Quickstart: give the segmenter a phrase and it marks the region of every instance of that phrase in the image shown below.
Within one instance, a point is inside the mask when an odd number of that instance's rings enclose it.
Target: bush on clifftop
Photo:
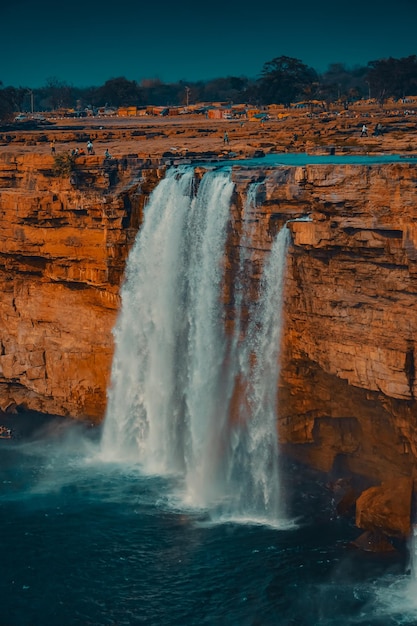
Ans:
[[[75,168],[75,158],[71,154],[65,153],[54,156],[54,161],[53,174],[55,177],[64,178],[69,177]]]

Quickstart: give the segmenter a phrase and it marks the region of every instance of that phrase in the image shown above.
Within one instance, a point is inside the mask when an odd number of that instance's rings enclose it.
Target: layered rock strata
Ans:
[[[292,222],[293,244],[288,275],[287,312],[280,418],[283,441],[294,447],[302,443],[302,457],[327,472],[333,468],[372,476],[377,479],[405,475],[414,477],[416,453],[416,417],[415,342],[417,327],[416,290],[416,254],[417,250],[416,211],[416,169],[412,164],[375,166],[307,167],[292,173],[300,191],[293,190],[293,197],[305,202],[307,194],[312,222]]]
[[[417,190],[417,168],[411,163],[379,165],[308,165],[304,167],[282,167],[264,172],[235,171],[238,191],[250,180],[262,182],[258,194],[261,203],[254,212],[253,267],[262,268],[264,254],[278,229],[286,222],[292,234],[292,244],[289,251],[285,298],[285,329],[282,348],[282,373],[278,393],[279,405],[278,418],[281,443],[289,453],[323,471],[339,476],[353,472],[379,480],[388,476],[414,476],[416,455],[416,409],[415,340],[417,328],[416,277],[417,232],[416,228]],[[236,204],[244,205],[244,192]],[[256,297],[256,281],[251,294]]]
[[[250,240],[250,267],[245,297],[255,300],[263,263],[278,230],[287,222],[292,236],[287,265],[281,377],[278,392],[279,403],[278,426],[282,447],[299,459],[336,476],[352,473],[362,474],[377,482],[386,477],[414,477],[416,455],[416,409],[415,340],[417,327],[416,282],[417,235],[416,212],[417,165],[407,162],[381,165],[316,165],[254,169],[235,166],[233,176],[236,187],[229,232],[224,299],[230,327],[235,318],[233,285],[242,244],[243,213],[249,185],[257,181],[257,201],[248,218],[253,222]],[[57,172],[53,156],[28,154],[20,157],[5,152],[0,163],[0,278],[1,282],[0,409],[10,410],[15,406],[98,421],[103,418],[113,349],[112,332],[119,305],[119,293],[126,257],[140,224],[145,200],[165,171],[144,161],[128,157],[109,161],[94,156],[80,157],[70,173]]]
[[[11,410],[17,406],[42,412],[85,418],[96,421],[102,419],[105,408],[110,365],[113,353],[112,332],[119,304],[119,288],[123,275],[125,258],[139,226],[143,204],[159,173],[134,159],[132,164],[126,159],[121,162],[105,161],[99,157],[81,157],[64,173],[57,170],[53,156],[3,154],[0,164],[0,306],[1,314],[0,355],[0,410]]]

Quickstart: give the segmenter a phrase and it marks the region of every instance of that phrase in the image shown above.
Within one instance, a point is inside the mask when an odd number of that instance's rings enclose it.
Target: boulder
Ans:
[[[374,533],[381,532],[388,536],[404,539],[409,536],[411,529],[411,506],[413,487],[413,479],[408,477],[400,477],[383,482],[380,486],[371,487],[362,493],[356,503],[356,525],[360,528]]]

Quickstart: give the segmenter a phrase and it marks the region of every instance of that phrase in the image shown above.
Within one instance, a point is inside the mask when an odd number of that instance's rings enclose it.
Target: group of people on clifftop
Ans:
[[[84,149],[76,147],[72,149],[70,154],[74,157],[79,156],[85,155],[86,153]],[[86,146],[88,155],[94,155],[95,153],[93,144],[91,140],[92,139],[89,139]],[[50,151],[52,155],[56,155],[56,151],[55,140],[51,140],[50,143]]]
[[[76,147],[70,150],[70,157],[74,158],[88,154],[89,155],[95,155],[94,147],[90,138],[87,143],[87,154],[84,149],[85,148],[80,148]],[[50,145],[50,150],[52,155],[56,154],[55,140],[51,140]],[[107,147],[104,154],[105,161],[113,158],[109,151]]]

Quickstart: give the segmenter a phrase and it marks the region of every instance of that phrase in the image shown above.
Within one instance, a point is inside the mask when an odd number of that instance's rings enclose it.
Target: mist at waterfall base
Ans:
[[[129,258],[122,294],[122,307],[115,330],[116,345],[106,419],[102,431],[54,417],[16,415],[8,419],[18,438],[0,441],[1,583],[0,624],[7,626],[84,625],[165,625],[302,626],[353,624],[380,626],[417,623],[416,578],[413,564],[405,554],[376,555],[359,552],[349,546],[359,533],[350,520],[335,516],[330,494],[321,476],[279,457],[275,423],[282,299],[289,234],[284,226],[272,245],[260,283],[258,300],[251,305],[245,324],[245,275],[251,271],[250,247],[259,183],[251,185],[242,216],[241,250],[234,289],[235,331],[226,337],[221,295],[223,288],[222,260],[229,230],[228,217],[233,188],[228,170],[208,172],[197,186],[191,167],[170,171],[151,196],[141,231]]]

